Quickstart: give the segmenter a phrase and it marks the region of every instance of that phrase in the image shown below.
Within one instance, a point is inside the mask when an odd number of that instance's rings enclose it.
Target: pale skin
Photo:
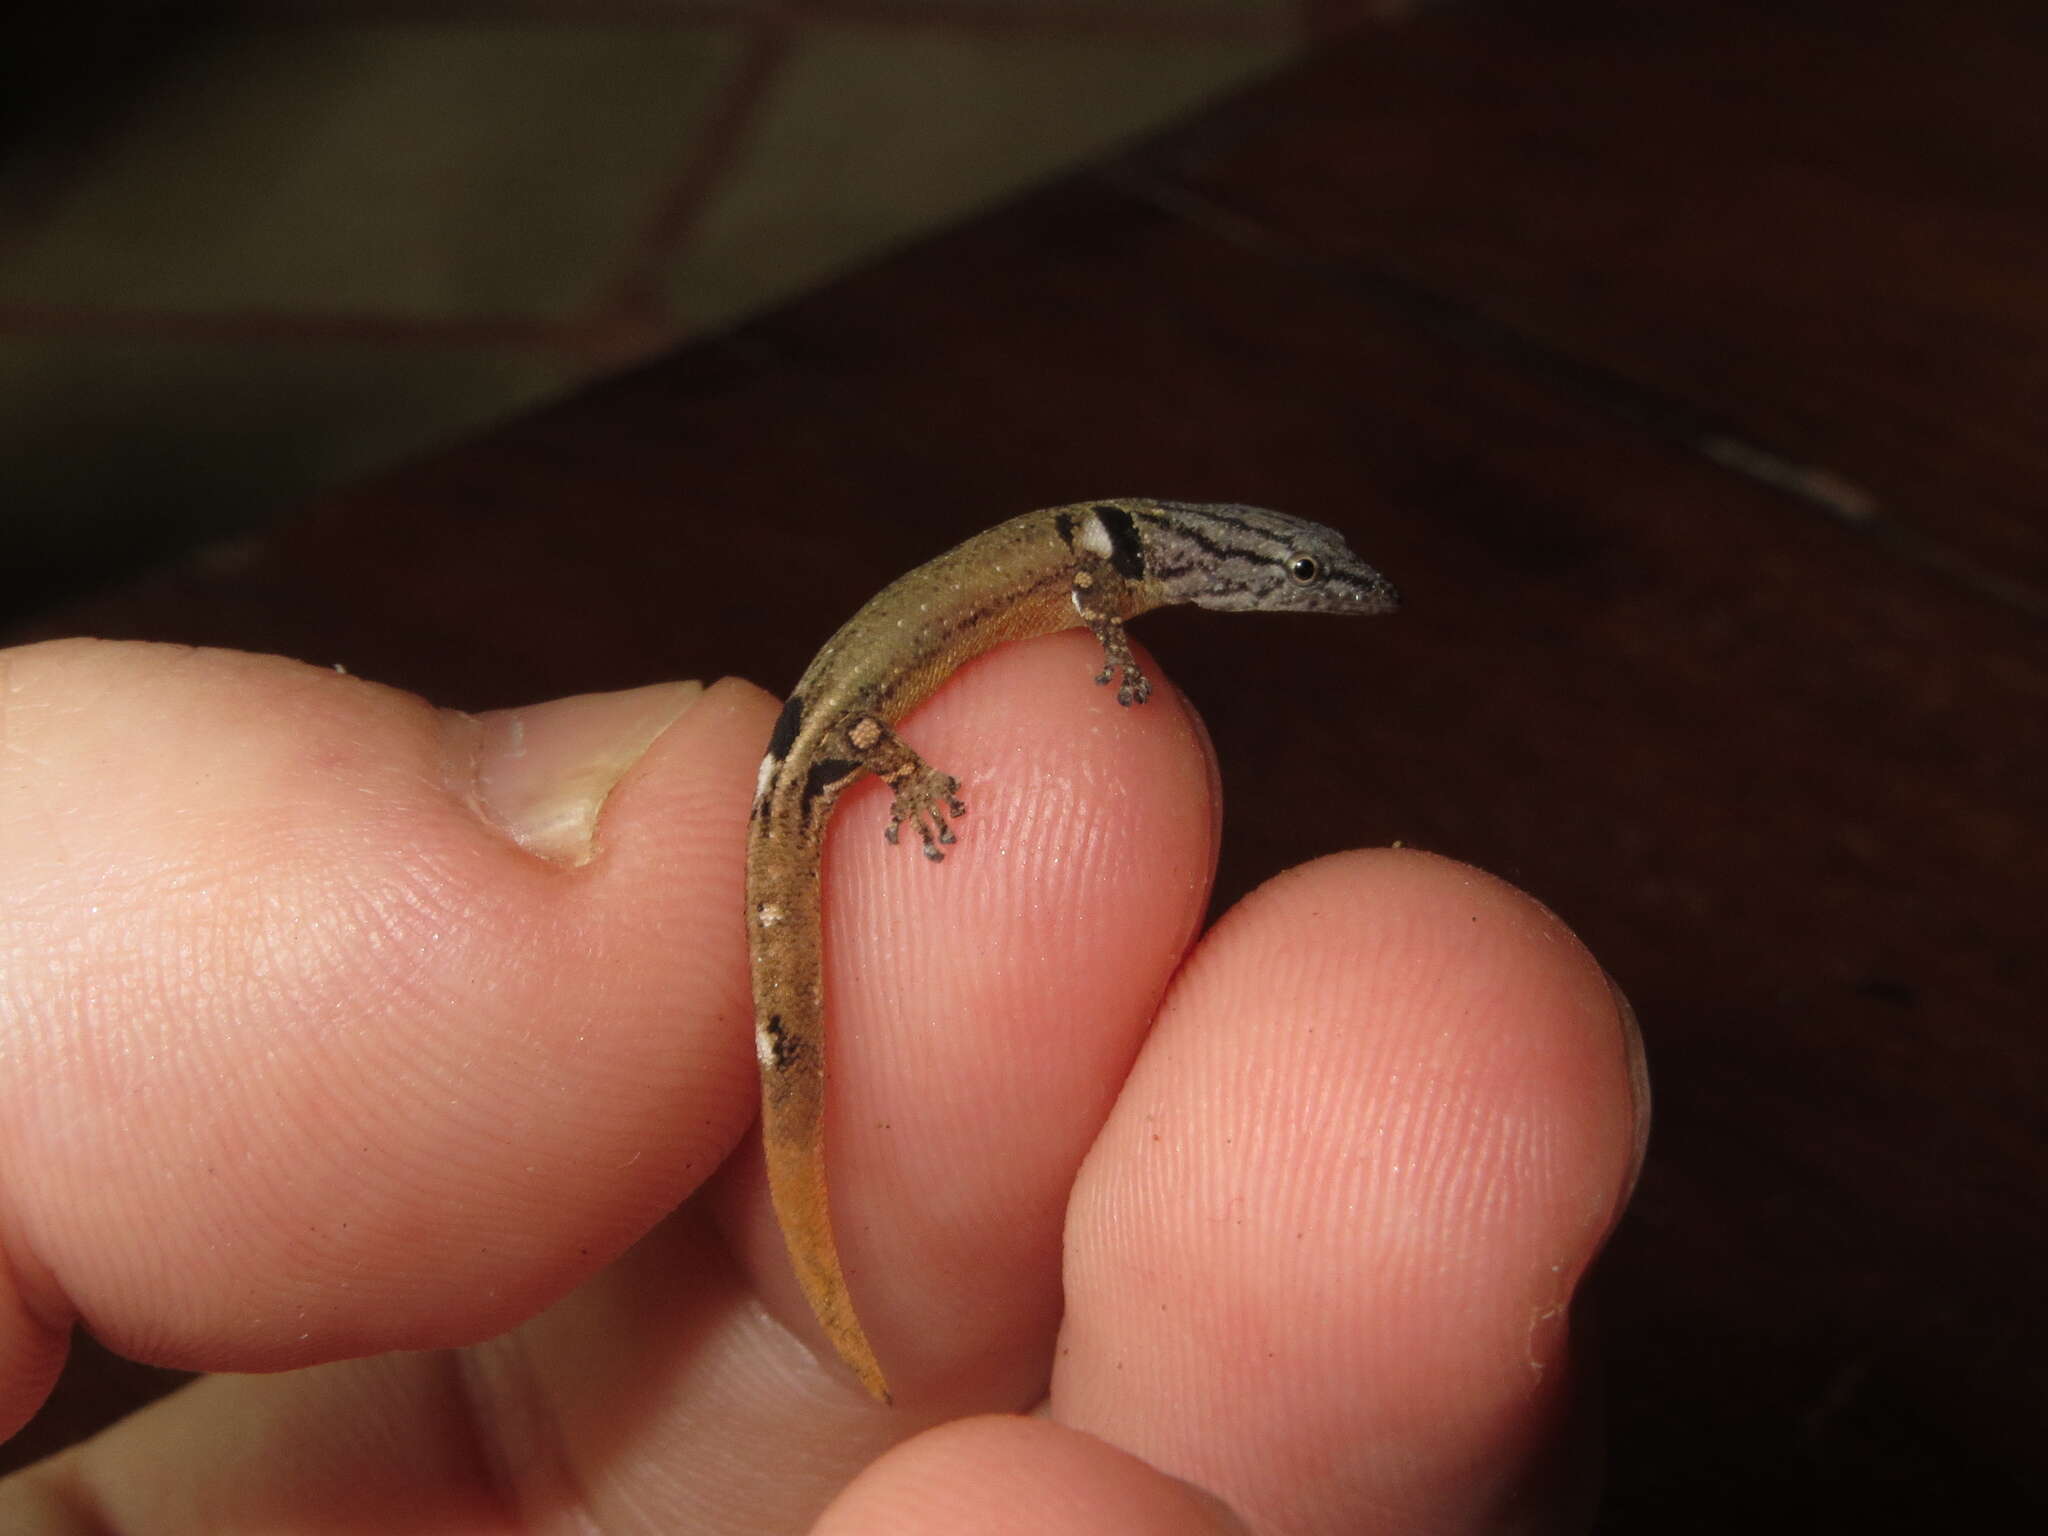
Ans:
[[[849,790],[826,868],[837,1029],[832,1098],[835,1217],[899,1406],[875,1406],[833,1360],[790,1276],[749,1129],[757,1105],[739,896],[745,811],[777,702],[750,685],[597,699],[541,705],[477,731],[409,697],[278,659],[114,645],[12,652],[0,690],[0,877],[7,986],[0,1007],[0,1420],[14,1426],[42,1399],[77,1315],[115,1348],[223,1375],[0,1487],[0,1527],[17,1531],[535,1530],[1192,1532],[1527,1529],[1563,1396],[1566,1303],[1630,1186],[1644,1116],[1622,1013],[1593,960],[1535,903],[1474,870],[1414,853],[1323,859],[1256,894],[1192,948],[1217,827],[1204,741],[1156,663],[1152,702],[1131,711],[1085,683],[1093,640],[1074,633],[1007,648],[966,669],[907,724],[922,751],[976,782],[973,830],[944,865],[972,899],[872,832],[887,797]],[[592,760],[612,764],[595,859],[577,869],[520,848],[499,824],[556,828],[519,777],[585,783]],[[1000,850],[1041,826],[1058,799],[1073,849],[1136,837],[1145,857],[1069,858],[1029,885]],[[1052,953],[1071,971],[1072,1004],[1048,1016],[1019,959]]]

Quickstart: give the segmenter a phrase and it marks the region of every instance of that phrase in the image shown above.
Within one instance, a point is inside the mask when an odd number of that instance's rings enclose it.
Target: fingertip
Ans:
[[[867,1468],[832,1504],[813,1528],[814,1536],[952,1536],[965,1530],[992,1536],[1243,1536],[1250,1529],[1216,1496],[1164,1473],[1102,1440],[1043,1419],[991,1415],[954,1421],[904,1442]]]
[[[55,1326],[33,1313],[15,1280],[11,1255],[0,1246],[0,1442],[13,1435],[36,1413],[54,1386],[68,1353],[69,1319]]]
[[[1364,1507],[1483,1511],[1507,1501],[1538,1455],[1555,1413],[1569,1302],[1624,1197],[1634,1161],[1636,1119],[1624,1030],[1604,974],[1555,915],[1509,885],[1450,860],[1399,849],[1334,855],[1276,877],[1227,914],[1184,967],[1077,1187],[1068,1225],[1068,1310],[1053,1401],[1060,1418],[1126,1443],[1157,1464],[1222,1489],[1249,1513],[1271,1515],[1311,1490],[1317,1519],[1339,1522]],[[1218,1438],[1223,1424],[1255,1425],[1250,1435]]]

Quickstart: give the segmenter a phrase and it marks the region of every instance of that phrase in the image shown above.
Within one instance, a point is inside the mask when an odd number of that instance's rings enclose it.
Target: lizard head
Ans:
[[[1203,504],[1137,499],[1094,505],[1098,518],[1116,508],[1137,528],[1143,561],[1142,582],[1156,593],[1159,605],[1181,603],[1225,611],[1281,611],[1368,615],[1393,612],[1400,602],[1391,582],[1349,550],[1341,536],[1320,524],[1269,510],[1233,504]]]

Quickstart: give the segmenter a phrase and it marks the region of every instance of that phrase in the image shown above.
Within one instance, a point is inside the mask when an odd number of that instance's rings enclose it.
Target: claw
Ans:
[[[898,829],[906,822],[916,830],[925,857],[935,862],[943,859],[942,845],[954,845],[956,838],[947,817],[964,815],[967,807],[957,794],[957,782],[948,776],[923,769],[918,775],[906,775],[900,780],[889,826],[885,830],[885,837],[893,844],[899,841]]]

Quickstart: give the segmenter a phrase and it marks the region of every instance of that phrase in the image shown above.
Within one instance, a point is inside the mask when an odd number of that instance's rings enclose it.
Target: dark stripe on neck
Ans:
[[[1092,508],[1111,545],[1110,561],[1114,570],[1125,579],[1133,581],[1142,579],[1145,573],[1145,560],[1142,542],[1132,515],[1114,505],[1100,504]]]
[[[767,750],[768,755],[779,762],[786,758],[797,737],[803,720],[804,702],[800,694],[792,694],[785,704],[776,721]]]

